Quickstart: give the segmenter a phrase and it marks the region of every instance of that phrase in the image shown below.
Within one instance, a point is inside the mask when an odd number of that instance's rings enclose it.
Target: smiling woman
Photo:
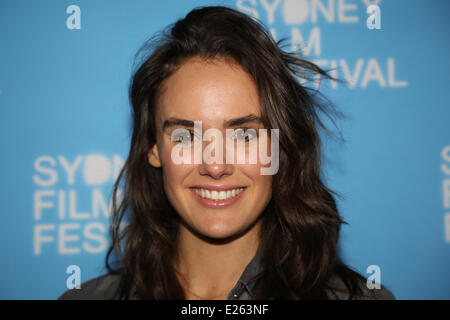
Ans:
[[[311,80],[317,75],[329,78],[326,72],[315,65],[282,50],[258,22],[238,11],[224,7],[200,7],[168,28],[168,32],[151,39],[140,52],[150,51],[139,64],[131,82],[130,95],[133,112],[133,131],[129,155],[115,186],[114,200],[123,186],[123,199],[114,205],[112,243],[106,261],[109,273],[83,284],[81,290],[70,290],[60,298],[141,299],[362,299],[394,298],[387,289],[369,290],[364,279],[341,262],[337,253],[339,230],[342,223],[332,192],[322,182],[320,176],[320,145],[318,126],[325,129],[317,113],[322,112],[329,116],[325,105],[319,103],[311,91],[296,79]],[[233,143],[222,153],[223,144],[211,143],[201,145],[200,151],[207,149],[215,161],[195,161],[196,152],[190,154],[189,163],[177,163],[173,158],[173,150],[182,144],[182,149],[190,151],[196,145],[195,124],[198,120],[205,129],[222,133],[232,129],[244,132],[276,129],[280,133],[276,137],[279,150],[275,156],[271,147],[275,137],[272,133],[258,147],[269,151],[272,160],[279,161],[279,170],[273,174],[261,174],[261,168],[271,165],[259,158],[253,163],[235,161],[240,156],[249,157],[251,143],[262,140],[259,135],[245,135],[240,148]],[[175,130],[183,130],[186,136],[180,140]],[[183,144],[185,138],[194,143]]]

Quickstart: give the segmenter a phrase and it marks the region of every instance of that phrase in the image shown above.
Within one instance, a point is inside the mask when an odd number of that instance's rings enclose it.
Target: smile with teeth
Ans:
[[[201,198],[213,200],[217,201],[221,200],[225,200],[233,198],[243,191],[245,189],[243,188],[239,188],[227,190],[220,191],[204,189],[194,188],[194,190]]]

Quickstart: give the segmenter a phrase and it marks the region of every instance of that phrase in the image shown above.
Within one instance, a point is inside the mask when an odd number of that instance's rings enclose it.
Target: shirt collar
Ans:
[[[258,246],[257,252],[248,265],[247,265],[237,283],[229,293],[227,297],[228,300],[248,300],[253,299],[254,295],[253,290],[255,286],[257,280],[260,276],[263,270],[263,267],[261,262],[262,252],[261,248],[262,247]],[[131,293],[131,299],[140,299],[135,286],[133,286]]]
[[[229,293],[227,298],[230,300],[240,300],[253,299],[254,295],[253,290],[255,286],[257,280],[260,276],[263,270],[263,267],[261,261],[262,255],[261,248],[262,247],[258,246],[257,252],[250,262],[246,267],[243,272],[240,278],[234,288]]]

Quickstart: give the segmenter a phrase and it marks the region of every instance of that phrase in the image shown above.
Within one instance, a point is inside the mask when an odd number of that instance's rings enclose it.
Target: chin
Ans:
[[[203,228],[201,229],[203,230],[198,230],[201,235],[205,237],[209,238],[213,240],[226,240],[235,238],[242,234],[242,232],[243,228],[240,228],[236,226],[227,226],[221,225],[217,226],[210,226]]]

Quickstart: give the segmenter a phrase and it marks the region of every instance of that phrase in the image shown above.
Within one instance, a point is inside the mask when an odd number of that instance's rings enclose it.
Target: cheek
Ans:
[[[176,164],[172,161],[171,156],[171,148],[163,148],[161,155],[162,166],[164,179],[164,186],[167,194],[171,194],[175,193],[182,188],[183,179],[188,173],[191,167],[190,165]]]
[[[256,190],[261,193],[270,192],[272,183],[272,175],[262,175],[261,172],[262,165],[258,163],[259,164],[236,165],[242,173],[251,179]]]

